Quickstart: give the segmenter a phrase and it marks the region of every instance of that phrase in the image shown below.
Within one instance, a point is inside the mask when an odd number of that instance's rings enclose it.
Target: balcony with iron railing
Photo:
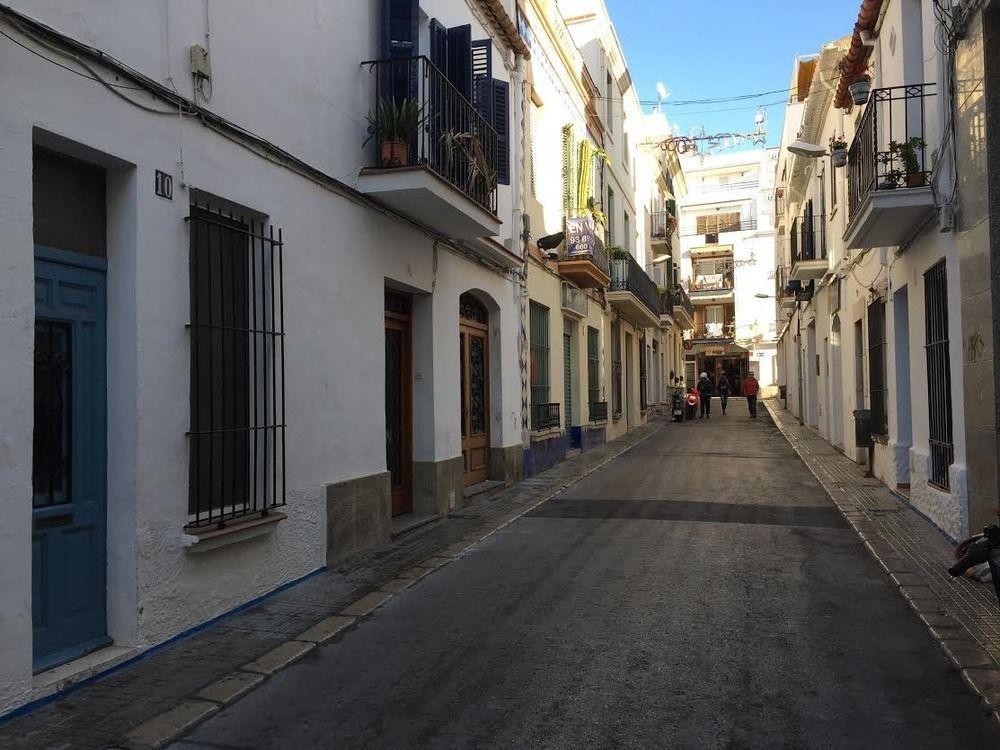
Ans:
[[[811,208],[807,212],[793,220],[789,229],[788,241],[791,259],[790,279],[800,281],[821,278],[829,268],[829,262],[827,257],[826,216],[813,214]]]
[[[618,250],[611,260],[611,279],[606,296],[609,303],[635,323],[643,327],[658,326],[660,321],[660,299],[657,285],[646,273],[630,253]]]
[[[587,296],[585,292],[569,283],[564,281],[561,285],[561,304],[563,312],[571,317],[581,319],[587,316],[588,308]]]
[[[609,255],[592,216],[566,219],[565,239],[556,259],[557,272],[582,289],[605,288],[610,283],[610,264]]]
[[[929,100],[936,95],[935,83],[873,89],[857,128],[849,151],[848,168],[848,196],[849,216],[844,238],[847,249],[861,249],[879,246],[896,246],[904,243],[933,213],[935,205],[930,180],[932,168],[927,129]]]
[[[710,342],[733,341],[735,336],[735,321],[731,319],[724,323],[705,323],[695,328],[693,338],[694,342]]]
[[[555,429],[561,427],[560,410],[560,403],[541,403],[539,404],[532,404],[531,411],[531,427],[533,431],[541,431]]]
[[[705,231],[705,227],[699,227],[697,223],[686,222],[681,229],[681,236],[688,237],[702,235],[706,237],[705,244],[717,244],[720,240],[720,235],[737,232],[754,231],[759,227],[756,217],[747,217],[727,222],[721,223],[717,226],[711,227],[711,231]]]
[[[497,215],[498,168],[503,152],[494,127],[427,57],[415,57],[362,62],[371,74],[373,93],[368,119],[368,165],[361,171],[359,186],[362,191],[447,236],[462,239],[486,238],[499,234],[501,222]]]
[[[608,405],[607,401],[601,401],[597,402],[589,402],[589,423],[596,423],[607,422],[608,416]]]
[[[796,288],[801,288],[801,282],[797,281],[793,282],[789,277],[790,270],[787,266],[781,265],[776,267],[775,278],[775,298],[782,307],[795,307],[796,301]]]
[[[689,330],[693,328],[695,324],[694,306],[686,289],[679,284],[674,286],[670,293],[672,308],[672,317],[682,330]]]
[[[715,297],[721,295],[731,295],[734,290],[734,281],[735,263],[731,260],[727,261],[717,260],[718,261],[701,262],[695,261],[693,271],[693,276],[689,283],[689,290],[695,302],[704,297]]]
[[[651,216],[651,242],[654,244],[661,244],[665,245],[669,248],[672,244],[672,239],[677,227],[677,220],[675,215],[672,211],[666,210],[653,213]]]

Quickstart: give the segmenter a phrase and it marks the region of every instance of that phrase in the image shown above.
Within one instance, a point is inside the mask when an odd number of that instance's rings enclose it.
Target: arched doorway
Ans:
[[[489,312],[486,306],[471,293],[466,292],[460,296],[460,372],[462,453],[464,464],[464,485],[468,486],[488,479],[490,445],[489,424],[490,370],[489,347]]]

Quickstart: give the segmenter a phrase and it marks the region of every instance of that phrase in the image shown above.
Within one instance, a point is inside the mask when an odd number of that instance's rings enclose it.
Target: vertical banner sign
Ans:
[[[596,240],[595,223],[592,216],[570,218],[566,219],[566,257],[583,256],[593,255]]]

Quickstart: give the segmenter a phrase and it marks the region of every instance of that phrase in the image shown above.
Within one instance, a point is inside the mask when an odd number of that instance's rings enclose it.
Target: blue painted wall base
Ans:
[[[523,452],[524,466],[524,473],[526,477],[531,477],[548,469],[564,460],[566,456],[566,439],[562,433],[557,433],[549,437],[531,441],[530,447]]]
[[[603,426],[587,426],[582,428],[581,433],[581,440],[579,446],[582,452],[586,452],[605,444],[606,442],[606,428]]]

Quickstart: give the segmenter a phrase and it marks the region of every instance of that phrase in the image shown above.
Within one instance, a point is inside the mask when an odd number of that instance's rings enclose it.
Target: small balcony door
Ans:
[[[467,293],[460,298],[460,369],[462,454],[464,463],[464,485],[469,486],[484,481],[488,478],[490,437],[489,430],[489,396],[490,392],[489,371],[489,313],[485,306],[473,296]]]

